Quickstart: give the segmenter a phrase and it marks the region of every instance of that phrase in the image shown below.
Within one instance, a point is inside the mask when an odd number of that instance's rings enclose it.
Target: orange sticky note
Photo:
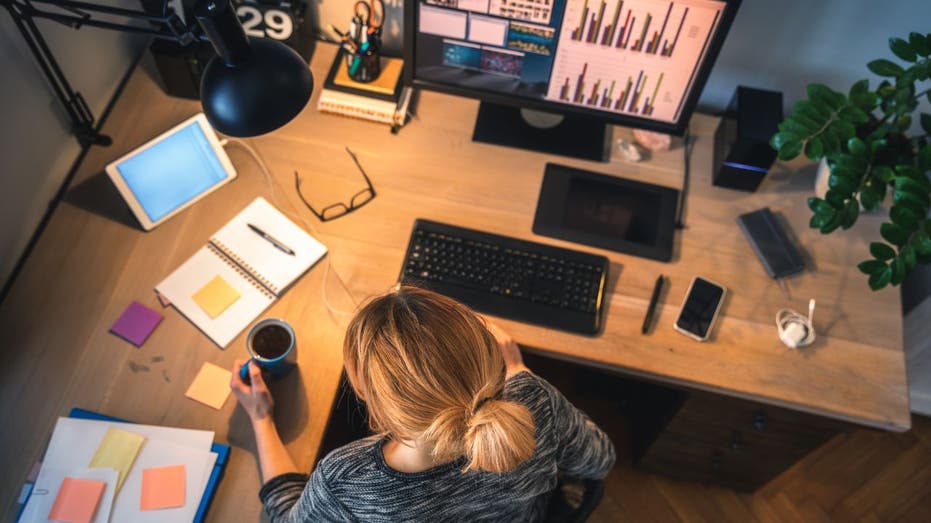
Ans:
[[[90,523],[106,486],[106,482],[93,480],[65,477],[62,483],[48,517],[52,521],[68,523]]]
[[[216,318],[240,298],[241,294],[225,280],[221,276],[217,275],[195,293],[191,298],[212,318]]]
[[[142,487],[140,505],[140,510],[145,511],[181,507],[185,505],[185,465],[176,465],[144,469],[142,473]]]
[[[190,398],[205,404],[216,409],[221,409],[230,393],[229,383],[231,378],[231,371],[222,368],[206,361],[184,395]]]

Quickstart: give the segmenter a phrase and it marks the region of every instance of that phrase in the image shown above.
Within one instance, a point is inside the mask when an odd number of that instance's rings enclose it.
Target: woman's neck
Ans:
[[[433,458],[430,451],[426,446],[415,441],[399,441],[394,439],[390,439],[383,445],[383,453],[385,461],[391,468],[400,472],[409,473],[413,473],[422,472],[439,465]]]

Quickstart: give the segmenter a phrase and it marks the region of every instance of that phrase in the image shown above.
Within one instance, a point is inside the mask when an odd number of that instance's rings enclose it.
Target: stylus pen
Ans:
[[[641,330],[642,334],[646,334],[648,332],[663,284],[665,276],[661,275],[657,278],[651,298]]]
[[[268,241],[277,248],[282,251],[290,255],[294,256],[295,252],[290,248],[272,236],[256,226],[248,222],[248,227],[257,234],[263,238]]]

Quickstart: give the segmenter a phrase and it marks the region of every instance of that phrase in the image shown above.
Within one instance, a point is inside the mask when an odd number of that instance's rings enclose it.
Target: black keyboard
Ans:
[[[608,260],[604,257],[430,221],[418,219],[415,223],[400,277],[402,283],[430,289],[458,300],[479,311],[516,320],[579,333],[594,334],[600,329]]]

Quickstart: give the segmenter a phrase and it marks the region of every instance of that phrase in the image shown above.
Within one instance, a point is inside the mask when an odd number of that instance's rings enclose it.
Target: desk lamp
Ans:
[[[211,125],[220,132],[229,136],[242,137],[264,134],[280,127],[295,117],[304,107],[310,98],[314,83],[308,66],[298,54],[283,43],[269,39],[248,39],[229,0],[198,0],[193,9],[198,24],[185,25],[168,5],[168,0],[162,0],[160,14],[156,14],[70,0],[0,0],[0,4],[6,7],[72,121],[72,130],[82,146],[111,144],[111,139],[99,133],[94,126],[94,118],[81,95],[72,89],[34,22],[36,18],[47,19],[78,29],[83,25],[144,34],[188,45],[197,40],[210,40],[218,55],[207,64],[202,78],[201,95],[203,110]],[[143,25],[95,19],[90,13],[143,21]],[[38,6],[52,6],[62,10],[50,11]]]

